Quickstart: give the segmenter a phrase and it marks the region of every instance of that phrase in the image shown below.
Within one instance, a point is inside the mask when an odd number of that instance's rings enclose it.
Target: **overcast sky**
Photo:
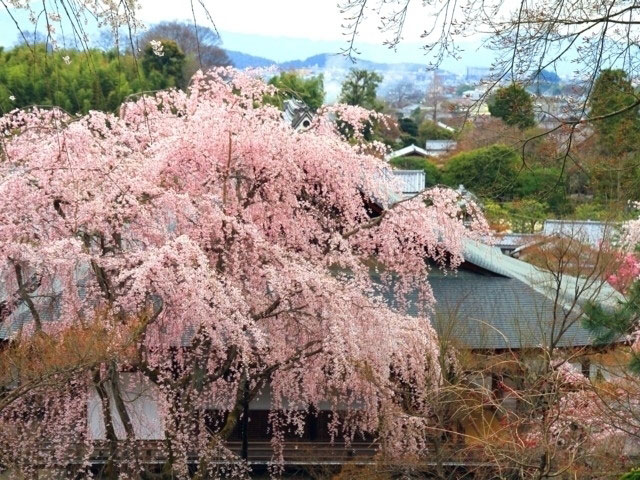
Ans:
[[[335,0],[235,0],[223,2],[205,2],[221,34],[224,47],[266,57],[281,61],[305,57],[324,52],[339,52],[346,44],[344,13],[340,12]],[[382,45],[387,36],[378,30],[379,23],[375,15],[369,15],[359,29],[357,45],[364,58],[388,62],[406,62],[427,63],[421,50],[420,35],[424,28],[421,20],[426,13],[416,1],[415,7],[407,19],[404,42],[396,52]],[[173,0],[143,0],[141,16],[148,24],[172,18],[191,20],[191,9],[185,9],[182,2]],[[196,16],[204,18],[202,13]]]
[[[281,61],[304,58],[320,53],[339,53],[346,45],[344,14],[340,12],[336,0],[203,0],[221,34],[224,48],[236,50]],[[421,1],[415,1],[407,17],[403,42],[396,51],[389,49],[382,44],[390,35],[379,31],[379,21],[375,14],[370,14],[360,27],[356,45],[363,58],[386,63],[400,62],[429,63],[421,49],[422,43],[420,36],[427,24],[428,8],[422,7]],[[167,20],[192,20],[189,0],[141,0],[140,18],[148,25]],[[492,56],[479,48],[478,39],[463,44],[465,51],[462,61],[448,60],[442,67],[461,73],[466,66],[488,66]],[[17,31],[8,14],[0,9],[0,44],[10,46],[16,42]],[[199,23],[210,25],[203,11],[195,11]]]
[[[238,33],[303,38],[311,40],[336,41],[342,40],[344,18],[338,8],[336,0],[252,0],[204,1],[219,29]],[[178,18],[191,20],[191,12],[189,8],[183,8],[190,3],[184,0],[141,0],[142,8],[141,17],[146,21],[153,23],[168,19]],[[371,17],[360,28],[359,41],[380,44],[384,37],[378,32],[376,19]],[[407,34],[416,42],[421,31],[418,15],[410,15],[407,21]],[[415,2],[417,11],[419,2]]]

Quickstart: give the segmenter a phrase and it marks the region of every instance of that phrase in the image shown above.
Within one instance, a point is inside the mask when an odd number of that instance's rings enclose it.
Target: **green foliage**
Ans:
[[[418,124],[423,120],[425,113],[420,107],[417,107],[411,111],[410,117]]]
[[[417,138],[408,134],[404,133],[401,133],[399,139],[401,146],[404,147],[412,145],[418,145],[419,142]],[[393,146],[397,146],[397,143],[396,145]]]
[[[530,169],[525,169],[520,172],[518,180],[518,184],[516,192],[519,196],[524,197],[544,194],[557,187],[564,189],[561,170],[557,168],[534,167]]]
[[[294,72],[284,72],[271,78],[268,83],[277,87],[279,91],[277,95],[266,100],[282,109],[284,100],[291,98],[297,99],[303,101],[311,110],[315,111],[323,104],[325,95],[323,76],[320,75],[308,78],[304,78]]]
[[[598,203],[592,202],[590,203],[584,203],[576,206],[574,212],[574,218],[580,220],[607,220],[610,216],[610,212],[602,205]]]
[[[352,69],[343,83],[339,102],[351,105],[358,105],[371,110],[381,111],[383,106],[381,102],[377,99],[377,89],[383,78],[382,76],[375,72],[361,69]]]
[[[472,90],[474,89],[474,86],[470,84],[461,84],[456,87],[456,94],[457,96],[461,96],[465,91]]]
[[[629,362],[629,368],[632,373],[636,375],[640,375],[640,355],[637,353],[633,352],[631,356],[631,358]],[[640,476],[637,478],[640,479]]]
[[[142,66],[144,72],[146,76],[162,89],[171,87],[175,87],[184,89],[186,86],[186,80],[183,73],[184,71],[186,57],[175,41],[171,40],[161,40],[163,50],[162,55],[156,54],[150,44],[147,44],[143,51]]]
[[[498,226],[500,225],[505,226],[510,223],[510,214],[508,210],[502,204],[489,199],[484,201],[483,204],[484,215],[489,223],[494,226]]]
[[[589,187],[593,194],[602,201],[607,201],[611,200],[619,202],[629,200],[640,200],[640,155],[637,151],[620,151],[630,147],[630,143],[640,142],[640,137],[629,136],[624,139],[615,147],[606,149],[602,143],[598,144],[598,149],[603,149],[602,153],[589,167],[590,182]],[[598,135],[598,142],[603,138]]]
[[[448,140],[453,138],[454,136],[453,132],[450,131],[439,126],[435,123],[429,120],[425,120],[419,125],[418,132],[418,137],[422,147],[427,140]]]
[[[33,51],[26,46],[21,46],[5,51],[0,51],[0,108],[5,112],[15,108],[21,108],[35,105],[58,106],[70,113],[85,113],[91,109],[107,111],[115,111],[126,97],[137,92],[162,89],[169,85],[178,85],[178,79],[169,77],[164,74],[146,75],[138,69],[132,55],[119,55],[115,52],[63,50],[54,52],[46,52],[44,45],[36,45]]]
[[[549,208],[548,204],[532,198],[524,199],[500,203],[490,200],[484,201],[484,212],[485,216],[491,225],[500,229],[509,229],[515,232],[530,233],[535,233],[538,229],[537,227],[543,223],[548,216]]]
[[[545,201],[552,212],[558,215],[566,214],[570,209],[566,195],[566,187],[561,169],[557,168],[533,167],[534,168],[522,170],[518,176],[518,181],[514,193],[515,196],[521,198],[528,198],[530,197]]]
[[[425,186],[428,187],[441,183],[442,175],[438,167],[427,159],[427,158],[419,156],[405,156],[391,159],[389,163],[395,168],[411,170],[424,170],[425,174]]]
[[[416,138],[418,134],[418,126],[414,119],[406,117],[403,117],[398,120],[398,125],[401,131],[406,133]]]
[[[594,127],[598,135],[601,149],[609,155],[616,155],[637,150],[637,145],[640,138],[640,122],[638,118],[640,106],[634,105],[636,101],[633,87],[627,73],[622,70],[603,70],[596,80],[589,100],[590,116],[595,117],[613,114],[625,110],[624,112],[594,122]]]
[[[618,308],[612,311],[603,309],[601,306],[593,303],[586,304],[584,308],[585,315],[583,319],[583,326],[594,334],[597,343],[605,344],[611,342],[621,335],[625,335],[631,332],[635,327],[637,318],[640,313],[640,282],[636,281],[630,287],[624,302],[620,304]],[[637,373],[640,373],[640,359],[635,358],[631,365],[637,367]]]
[[[539,224],[541,225],[548,216],[548,212],[549,208],[547,204],[532,198],[528,198],[511,202],[506,205],[512,230],[517,232],[530,233],[535,233]]]
[[[535,120],[533,110],[533,103],[531,95],[521,86],[517,84],[512,84],[507,87],[499,88],[489,101],[489,111],[492,116],[500,118],[507,124],[512,126],[516,126],[521,129],[525,129],[535,125]]]
[[[219,47],[220,39],[217,33],[212,29],[202,25],[196,26],[190,23],[175,21],[165,21],[154,25],[142,35],[138,41],[140,45],[146,45],[152,40],[168,40],[175,41],[186,57],[183,74],[185,79],[189,80],[198,69],[207,70],[214,67],[231,65],[231,61],[224,50]]]
[[[477,195],[503,201],[511,198],[517,184],[519,157],[511,148],[501,145],[488,146],[456,155],[450,159],[445,168],[443,175],[443,180],[445,184],[455,187],[462,184]]]
[[[400,130],[400,135],[399,139],[402,147],[413,145],[419,145],[420,143],[417,137],[418,131],[418,126],[414,119],[406,117],[398,119],[398,126]]]
[[[636,468],[626,473],[621,476],[619,480],[640,480],[640,468]]]

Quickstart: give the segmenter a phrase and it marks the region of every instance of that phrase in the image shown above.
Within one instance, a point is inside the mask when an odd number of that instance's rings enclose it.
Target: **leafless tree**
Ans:
[[[425,103],[431,110],[431,119],[435,124],[438,120],[438,110],[445,98],[444,95],[444,88],[441,76],[437,71],[433,71],[431,81],[425,95]]]
[[[42,39],[29,32],[45,31],[44,42],[47,48],[74,48],[87,52],[92,48],[91,40],[93,28],[100,32],[98,42],[99,46],[110,45],[119,51],[128,49],[136,58],[138,51],[136,40],[145,27],[139,18],[140,1],[136,0],[124,0],[116,2],[109,0],[97,0],[90,2],[48,0],[36,1],[0,0],[0,8],[4,10],[18,31],[23,42],[31,47]],[[168,34],[180,33],[186,36],[183,47],[188,48],[190,52],[198,52],[197,59],[202,66],[214,61],[223,62],[219,51],[207,50],[207,46],[217,46],[219,36],[215,22],[203,0],[182,0],[183,8],[191,14],[192,20],[191,24],[192,32],[187,31],[187,25],[174,22],[163,25],[162,29]],[[29,21],[24,21],[25,16]]]
[[[414,103],[421,101],[421,94],[412,81],[406,80],[401,80],[394,84],[386,93],[385,97],[393,108],[402,108]]]
[[[189,79],[197,69],[208,69],[217,66],[226,66],[232,64],[224,50],[219,47],[220,37],[213,29],[202,26],[192,25],[174,21],[169,22],[163,22],[155,25],[138,38],[138,43],[142,49],[151,40],[165,39],[175,41],[191,62],[185,75]]]
[[[485,102],[493,88],[501,82],[531,83],[538,80],[543,70],[555,68],[562,63],[575,65],[574,75],[581,81],[583,94],[574,103],[573,116],[557,119],[556,125],[530,139],[551,133],[562,133],[565,138],[563,148],[557,159],[564,167],[568,164],[581,164],[574,150],[576,136],[585,124],[601,121],[637,108],[640,103],[640,95],[622,109],[595,116],[590,114],[587,102],[597,77],[604,68],[619,68],[625,70],[634,81],[638,79],[640,63],[638,49],[640,33],[639,2],[632,0],[614,1],[577,0],[569,2],[559,0],[521,0],[515,3],[503,0],[433,0],[422,2],[422,11],[418,0],[343,0],[340,4],[348,41],[344,51],[349,56],[356,55],[357,36],[368,14],[378,19],[380,29],[388,34],[386,44],[393,49],[401,43],[407,17],[418,15],[424,19],[423,42],[434,69],[447,57],[460,58],[460,41],[471,36],[478,39],[477,43],[494,52],[493,72],[486,95],[477,102]]]
[[[580,230],[567,230],[563,236],[541,238],[526,251],[528,260],[536,265],[529,281],[533,289],[546,292],[536,302],[514,307],[514,311],[530,319],[500,330],[503,310],[477,312],[477,320],[467,318],[468,309],[462,303],[477,300],[472,291],[464,290],[459,304],[447,306],[436,318],[442,354],[442,383],[432,394],[428,436],[430,444],[422,458],[407,459],[402,465],[386,464],[381,467],[415,478],[426,473],[441,480],[459,478],[466,474],[479,479],[539,480],[553,478],[576,478],[595,479],[622,473],[629,465],[621,451],[639,443],[637,437],[640,430],[639,381],[627,378],[629,371],[604,358],[610,355],[625,357],[626,344],[599,345],[572,340],[583,319],[585,305],[592,301],[614,304],[619,297],[607,283],[607,278],[616,267],[615,251],[605,242],[593,247],[585,243]],[[464,345],[465,329],[473,329],[475,339],[486,328],[487,340],[497,335],[504,338],[506,347],[499,349]],[[607,381],[588,374],[598,368],[617,373],[617,380],[609,372]],[[505,302],[517,304],[518,290],[514,287],[514,292],[504,291]],[[398,396],[410,398],[410,392],[398,387]],[[495,324],[482,324],[482,318],[495,318]],[[531,315],[539,318],[531,324]],[[406,414],[411,415],[410,401]]]

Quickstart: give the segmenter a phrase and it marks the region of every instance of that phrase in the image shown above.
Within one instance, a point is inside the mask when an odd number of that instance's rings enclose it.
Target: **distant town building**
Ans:
[[[475,116],[482,116],[489,115],[487,100],[487,87],[483,86],[478,86],[478,87],[466,90],[462,92],[455,98],[450,99],[449,102],[455,111],[460,112],[464,112],[465,117],[469,113],[471,113]]]
[[[542,231],[542,235],[549,236],[555,235],[573,238],[595,247],[599,247],[604,242],[614,242],[617,238],[619,234],[619,224],[608,222],[585,220],[587,221],[575,220],[552,220],[545,220]]]
[[[446,154],[456,148],[457,142],[453,140],[427,140],[425,146],[425,150],[428,156],[441,156]]]
[[[307,129],[311,124],[313,120],[313,116],[308,106],[303,101],[296,99],[287,99],[284,103],[283,119],[287,123],[295,130]]]
[[[537,96],[534,103],[536,119],[539,125],[543,128],[551,129],[557,127],[562,121],[573,121],[581,118],[584,114],[581,108],[584,100],[560,96]]]
[[[414,196],[425,189],[426,181],[425,170],[398,170],[394,169],[392,172],[396,181],[400,184],[401,191],[404,197]]]
[[[444,123],[440,121],[437,121],[436,124],[441,128],[451,132],[455,132],[455,129]]]
[[[415,110],[419,110],[424,107],[419,103],[413,103],[411,104],[406,106],[398,110],[398,112],[403,115],[401,116],[407,117],[411,116]]]
[[[522,248],[530,245],[540,238],[539,235],[522,233],[506,233],[497,237],[494,246],[499,249],[503,254],[515,257],[517,258],[517,254]]]
[[[487,95],[487,89],[485,88],[479,87],[477,88],[471,89],[463,91],[461,95],[464,98],[475,101],[478,101],[483,98]]]
[[[490,78],[492,74],[491,68],[487,67],[479,67],[467,66],[466,71],[465,82],[479,82],[486,79]]]
[[[408,146],[401,149],[395,151],[385,156],[385,159],[389,160],[394,158],[412,155],[413,156],[419,156],[428,157],[429,153],[425,150],[413,144]]]

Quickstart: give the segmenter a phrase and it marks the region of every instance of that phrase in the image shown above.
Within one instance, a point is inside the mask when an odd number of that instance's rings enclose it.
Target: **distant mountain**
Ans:
[[[236,51],[226,50],[225,51],[229,58],[232,62],[233,66],[239,69],[250,68],[255,68],[268,67],[278,63],[267,58],[252,55]]]
[[[325,68],[329,66],[344,68],[358,68],[378,71],[382,71],[390,69],[397,70],[424,71],[427,64],[409,63],[385,63],[375,62],[361,58],[357,58],[355,62],[346,56],[339,54],[322,53],[308,58],[304,60],[297,60],[285,62],[279,64],[280,68],[286,69],[307,68],[314,67]]]
[[[349,58],[339,54],[325,53],[318,54],[302,60],[294,60],[278,63],[272,60],[235,51],[226,50],[226,52],[236,68],[243,68],[252,67],[256,68],[274,65],[283,70],[311,68],[316,68],[323,69],[329,67],[348,69],[352,67],[378,71],[392,70],[425,71],[426,64],[409,63],[395,63],[391,64],[374,62],[359,58],[355,63]]]
[[[294,69],[307,68],[316,66],[321,68],[326,66],[328,59],[334,55],[323,53],[308,58],[303,60],[294,60],[280,63],[279,67],[283,69]]]
[[[553,71],[547,70],[542,70],[539,74],[537,79],[544,82],[553,83],[559,83],[561,80],[557,73]]]

